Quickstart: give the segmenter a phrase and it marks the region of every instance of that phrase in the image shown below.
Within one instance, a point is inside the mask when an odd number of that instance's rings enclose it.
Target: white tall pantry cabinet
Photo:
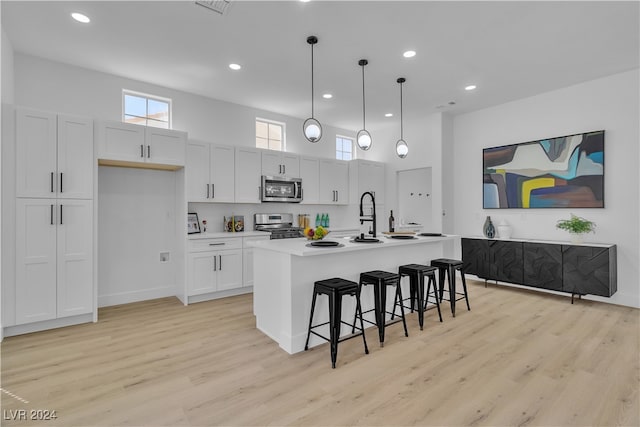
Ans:
[[[3,319],[3,326],[21,325],[94,313],[94,224],[93,199],[94,187],[93,120],[18,108],[15,113],[15,282],[2,286],[16,286],[9,293],[3,288],[3,295],[13,295],[15,299],[15,311],[11,319]]]

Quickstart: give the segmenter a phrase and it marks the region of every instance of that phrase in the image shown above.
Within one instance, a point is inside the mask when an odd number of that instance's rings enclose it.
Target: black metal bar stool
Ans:
[[[439,287],[440,301],[443,301],[445,273],[447,275],[449,291],[449,298],[444,300],[450,301],[451,309],[453,317],[455,317],[455,309],[456,301],[460,300],[464,298],[468,309],[470,312],[470,309],[464,272],[462,270],[463,262],[459,260],[440,258],[431,261],[431,266],[439,268]],[[460,293],[456,292],[455,270],[460,270],[464,293]],[[463,296],[457,299],[457,295],[461,295]]]
[[[305,345],[305,351],[308,350],[309,339],[311,333],[331,343],[331,352],[332,368],[335,368],[336,361],[337,357],[338,343],[361,335],[362,337],[365,349],[365,354],[369,353],[365,337],[360,300],[360,287],[358,283],[339,278],[334,278],[315,282],[310,317],[308,333]],[[353,325],[347,323],[341,320],[342,306],[342,297],[346,295],[356,297],[356,311],[355,316],[360,318],[360,328],[355,327],[355,317]],[[312,325],[317,295],[324,294],[328,296],[329,302],[329,322],[327,322],[313,326]],[[350,335],[340,340],[341,324],[344,324],[352,327],[352,334],[357,328],[359,333]],[[321,335],[312,329],[322,326],[330,324],[330,338]]]
[[[418,301],[417,307],[419,324],[422,331],[424,320],[424,314],[431,291],[431,286],[433,283],[433,295],[439,316],[440,322],[442,322],[442,318],[437,291],[435,271],[439,269],[435,267],[417,264],[407,264],[399,267],[399,273],[400,279],[405,276],[409,276],[410,282],[410,297],[404,300],[410,299],[410,307],[405,306],[405,308],[410,308],[412,313],[414,310],[415,302]],[[425,276],[429,277],[426,295],[424,288],[424,281]],[[395,304],[394,306],[394,314],[395,312]]]
[[[375,323],[363,318],[363,320],[378,327],[380,346],[384,345],[386,318],[386,313],[393,315],[395,314],[386,311],[386,290],[387,286],[396,286],[396,291],[394,301],[394,312],[396,304],[400,304],[401,314],[401,318],[403,323],[405,334],[408,338],[408,332],[402,303],[403,299],[398,274],[377,270],[361,273],[359,283],[360,288],[364,285],[373,285],[374,289],[374,308],[363,312],[363,314],[374,311],[375,315]],[[355,318],[352,326],[355,328]]]

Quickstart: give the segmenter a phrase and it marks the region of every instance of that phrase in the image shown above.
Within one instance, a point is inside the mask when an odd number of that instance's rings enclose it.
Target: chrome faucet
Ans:
[[[373,231],[369,231],[373,238],[376,238],[376,213],[375,198],[373,193],[369,192],[364,192],[361,197],[360,202],[359,210],[360,216],[360,224],[362,224],[366,221],[370,221],[373,222]],[[366,195],[370,196],[373,208],[371,216],[364,216],[363,209],[363,200]]]

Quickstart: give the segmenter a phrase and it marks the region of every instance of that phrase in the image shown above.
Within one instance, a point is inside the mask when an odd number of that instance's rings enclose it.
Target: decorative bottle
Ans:
[[[395,228],[395,220],[393,216],[393,212],[391,209],[390,213],[389,222],[389,232],[394,232]]]
[[[315,221],[315,227],[317,227],[321,225],[321,218],[319,213],[317,213]]]
[[[484,236],[490,239],[491,239],[495,237],[495,228],[491,220],[490,216],[487,216],[483,228],[483,232]]]
[[[330,220],[328,212],[325,217],[326,221],[325,219],[325,228],[329,228],[330,226]]]

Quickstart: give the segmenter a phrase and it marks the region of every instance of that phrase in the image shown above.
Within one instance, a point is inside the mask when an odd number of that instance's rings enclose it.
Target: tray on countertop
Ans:
[[[410,240],[408,239],[416,239],[416,237],[412,234],[395,234],[393,235],[386,236],[389,238],[396,239]]]
[[[443,237],[444,235],[440,233],[430,233],[426,232],[428,233],[422,233],[418,234],[419,236],[432,237]]]
[[[414,235],[417,233],[413,231],[397,231],[393,232],[385,231],[386,232],[382,232],[382,234],[390,236],[401,235],[401,236],[406,235]]]
[[[313,241],[306,245],[306,246],[311,247],[338,247],[345,246],[340,243],[335,241],[331,241],[320,240],[316,241]]]

